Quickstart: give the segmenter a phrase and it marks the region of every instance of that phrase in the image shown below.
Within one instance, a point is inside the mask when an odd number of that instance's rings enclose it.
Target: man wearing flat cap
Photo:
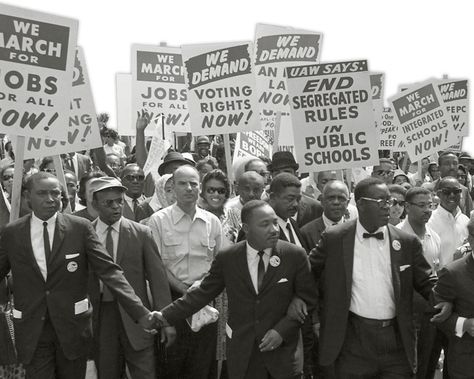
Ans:
[[[32,209],[31,213],[7,225],[0,236],[0,281],[11,270],[14,279],[13,290],[15,305],[13,312],[16,346],[19,361],[25,365],[27,378],[43,379],[56,378],[63,379],[85,378],[86,362],[92,336],[91,320],[92,310],[88,294],[88,279],[91,270],[98,276],[134,322],[138,322],[142,328],[153,328],[155,314],[150,312],[135,293],[120,269],[102,246],[90,222],[75,216],[58,212],[61,206],[61,185],[54,175],[44,172],[39,172],[29,177],[26,182],[26,195]]]
[[[118,179],[109,177],[91,179],[90,186],[93,197],[92,205],[100,216],[92,223],[99,238],[114,261],[123,268],[124,275],[146,307],[158,310],[172,302],[165,269],[149,228],[127,219],[122,214],[125,201],[124,194],[127,190]],[[99,377],[103,379],[113,379],[123,377],[126,362],[132,378],[152,379],[156,377],[154,354],[154,336],[146,332],[133,322],[108,289],[102,286],[102,291],[98,292],[98,285],[96,285],[94,304],[95,347],[94,351]],[[175,336],[174,328],[163,328],[161,338],[162,342],[173,343]],[[149,301],[147,295],[147,279],[149,286],[153,306]]]

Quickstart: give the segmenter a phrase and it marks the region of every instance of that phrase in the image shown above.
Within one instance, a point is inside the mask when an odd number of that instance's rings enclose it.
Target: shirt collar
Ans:
[[[35,215],[33,211],[32,213],[32,222],[42,225],[43,225],[44,220],[42,220]],[[55,224],[57,217],[57,211],[54,215],[47,220],[46,221],[48,224],[49,227],[51,224]]]
[[[258,256],[258,251],[252,247],[250,246],[248,242],[246,242],[247,254],[249,256],[253,258],[257,256]],[[263,250],[265,255],[270,256],[271,256],[272,248],[267,248]]]
[[[362,241],[364,240],[363,235],[365,233],[374,234],[380,232],[382,232],[384,236],[384,240],[386,238],[386,234],[387,228],[386,226],[379,227],[377,230],[372,233],[369,233],[361,224],[359,220],[360,219],[357,219],[356,228],[356,235],[359,240]]]
[[[178,203],[174,203],[171,207],[171,215],[173,224],[177,224],[187,213],[184,212],[177,204]],[[200,208],[195,205],[196,209],[193,221],[198,218],[206,222],[207,218],[206,211]]]
[[[440,205],[439,205],[437,209],[438,212],[442,213],[443,216],[451,216],[455,218],[457,218],[461,212],[461,210],[459,206],[457,206],[455,215],[454,215],[450,212],[444,208]]]
[[[292,223],[288,220],[290,219],[284,220],[279,216],[277,214],[277,217],[278,223],[281,228],[285,230],[286,228],[286,226],[289,222],[290,224]]]
[[[109,225],[104,223],[99,217],[97,220],[96,231],[97,229],[98,234],[106,233],[109,226]],[[119,220],[114,223],[115,224],[110,225],[114,231],[119,232],[122,216]]]
[[[339,221],[335,222],[331,220],[323,213],[322,218],[324,223],[327,229],[328,226],[332,226],[336,223],[337,224],[342,224],[344,221],[344,217],[341,217],[341,219]]]

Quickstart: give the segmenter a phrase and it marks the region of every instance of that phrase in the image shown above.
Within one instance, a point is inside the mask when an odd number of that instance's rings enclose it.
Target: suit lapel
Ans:
[[[267,269],[263,278],[262,286],[261,290],[259,294],[261,294],[267,289],[269,285],[272,281],[275,276],[276,273],[279,269],[279,265],[275,267],[271,264],[269,262]],[[276,256],[280,257],[280,265],[281,263],[281,256],[279,248],[277,242],[277,246],[275,246],[272,250],[271,256],[270,259],[271,261],[271,257]]]
[[[23,224],[21,233],[20,235],[24,236],[24,244],[25,250],[29,256],[32,261],[33,266],[35,270],[44,282],[44,278],[38,265],[33,250],[31,242],[31,214],[30,214]]]
[[[55,229],[52,248],[51,251],[51,255],[48,257],[47,262],[48,266],[49,266],[55,257],[63,242],[65,233],[65,227],[62,213],[58,213],[56,221]]]
[[[127,201],[124,201],[123,216],[124,217],[128,219],[135,220],[135,215],[132,209],[129,205]]]
[[[251,279],[249,268],[248,269],[246,242],[242,242],[238,249],[236,256],[237,261],[238,271],[242,273],[242,278],[245,284],[248,288],[251,293],[255,296],[257,295]]]
[[[123,258],[124,254],[128,247],[127,248],[127,243],[128,239],[126,237],[126,219],[122,217],[120,224],[119,233],[119,237],[118,241],[117,252],[116,263],[120,265],[121,262]]]
[[[354,255],[354,241],[356,237],[355,235],[356,231],[356,223],[354,222],[352,226],[347,231],[343,237],[343,242],[342,240],[343,248],[343,253],[344,257],[343,257],[346,279],[346,287],[347,295],[349,299],[351,298],[352,288],[352,278]]]
[[[401,244],[397,237],[397,233],[395,229],[391,225],[387,225],[387,230],[389,238],[389,242],[392,277],[396,309],[398,309],[398,305],[400,297],[400,266]],[[394,248],[394,246],[399,246],[397,251]]]

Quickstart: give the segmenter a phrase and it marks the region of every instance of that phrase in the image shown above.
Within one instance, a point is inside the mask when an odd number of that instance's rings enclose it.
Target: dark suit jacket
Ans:
[[[307,246],[305,242],[298,226],[296,222],[291,218],[289,218],[291,224],[296,234],[296,235],[300,242],[302,246],[305,250],[308,250]],[[286,236],[285,232],[283,231],[281,227],[279,227],[280,233],[279,239],[285,241],[290,242]]]
[[[122,269],[125,277],[143,303],[148,309],[159,310],[171,303],[171,297],[167,275],[155,242],[151,234],[151,230],[147,227],[122,217],[120,227],[116,262]],[[120,305],[120,311],[123,324],[130,343],[135,350],[141,350],[153,344],[154,336],[144,331],[140,325],[134,322]],[[97,281],[92,301],[97,311],[100,304],[100,295],[97,290],[99,286]],[[151,305],[147,295],[147,280],[151,293],[152,303]],[[94,315],[94,325],[98,324],[98,311]],[[97,220],[92,224],[96,228]]]
[[[113,294],[135,321],[149,313],[126,280],[119,266],[115,264],[100,242],[90,222],[72,215],[58,213],[51,255],[47,261],[48,273],[47,280],[45,281],[36,262],[31,244],[30,229],[31,215],[25,216],[6,226],[0,238],[0,280],[11,270],[14,278],[13,291],[17,316],[14,320],[16,340],[19,362],[29,363],[35,351],[47,313],[54,327],[64,354],[69,359],[74,359],[87,353],[92,338],[91,321],[92,309],[90,305],[86,311],[80,312],[75,310],[76,303],[88,298],[88,285],[89,269],[93,270],[110,289]]]
[[[336,360],[341,350],[345,336],[351,298],[353,264],[354,254],[354,244],[356,228],[356,219],[324,231],[320,242],[310,255],[310,261],[313,273],[317,281],[321,281],[319,287],[322,291],[321,314],[320,350],[320,361],[322,365],[330,365]],[[419,292],[424,298],[428,299],[436,279],[422,253],[422,246],[416,236],[408,234],[387,224],[390,241],[390,250],[396,313],[397,325],[408,360],[414,371],[416,367],[415,350],[415,331],[413,323],[413,290]],[[396,239],[402,245],[398,251],[393,248],[393,243]],[[401,273],[400,266],[406,266]]]
[[[172,324],[195,313],[226,289],[228,298],[228,325],[232,331],[232,337],[227,339],[227,365],[230,379],[240,379],[244,377],[254,344],[258,343],[269,329],[274,329],[282,336],[284,341],[281,346],[270,352],[262,353],[262,358],[267,369],[274,378],[287,378],[297,375],[295,352],[298,339],[300,324],[291,320],[286,316],[287,309],[293,297],[298,296],[306,302],[311,310],[316,303],[315,285],[309,271],[307,257],[304,250],[284,241],[279,240],[271,255],[280,257],[280,264],[276,267],[269,265],[263,280],[262,291],[257,295],[253,286],[248,268],[246,252],[246,242],[242,241],[219,252],[213,262],[209,272],[199,287],[191,291],[163,310],[164,317]]]
[[[129,206],[128,202],[124,200],[123,213],[122,211],[123,217],[124,217],[132,221],[137,221],[136,219],[136,215],[133,209]],[[141,196],[138,200],[137,210],[141,203],[143,203],[145,200],[143,196]]]
[[[151,206],[149,204],[152,198],[150,197],[138,205],[135,214],[136,220],[134,221],[138,222],[151,216],[155,212]]]
[[[323,231],[325,230],[325,225],[322,216],[312,221],[303,226],[300,230],[303,239],[306,246],[308,252],[315,247],[319,241]]]
[[[303,194],[299,203],[298,208],[297,219],[297,223],[300,228],[309,222],[321,217],[323,213],[323,209],[320,202],[307,196]]]
[[[448,366],[449,374],[453,377],[460,378],[464,378],[472,377],[474,370],[474,339],[467,332],[460,338],[455,335],[455,327],[458,316],[469,318],[474,318],[474,260],[471,253],[462,258],[449,264],[438,273],[439,279],[434,289],[434,293],[436,301],[448,301],[453,303],[453,312],[449,318],[443,323],[439,325],[442,330],[449,337],[448,360]]]

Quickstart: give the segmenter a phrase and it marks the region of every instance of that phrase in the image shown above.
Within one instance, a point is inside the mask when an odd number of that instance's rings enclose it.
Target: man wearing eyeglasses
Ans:
[[[371,175],[372,177],[377,178],[383,181],[384,183],[388,185],[392,184],[392,183],[394,176],[394,169],[393,164],[391,160],[387,158],[380,158],[379,163],[378,165],[373,166],[373,170]]]
[[[121,174],[122,185],[127,188],[124,194],[124,199],[123,216],[128,219],[136,222],[136,211],[138,206],[146,200],[143,192],[145,177],[143,170],[136,164],[129,164],[124,167]]]
[[[427,300],[436,279],[423,255],[421,244],[416,236],[408,234],[388,224],[390,206],[392,202],[387,185],[382,180],[371,177],[357,183],[354,194],[360,218],[330,228],[323,232],[320,242],[310,255],[310,261],[313,273],[321,288],[321,300],[320,363],[324,366],[335,365],[337,378],[410,378],[416,370],[415,333],[412,320],[413,310],[413,293],[415,289]],[[444,303],[437,305],[442,311],[432,320],[444,320],[449,314],[449,304]]]
[[[92,205],[100,216],[92,223],[100,240],[113,259],[122,269],[126,278],[147,308],[152,308],[147,295],[147,282],[153,301],[153,309],[161,309],[171,302],[171,298],[165,269],[149,228],[122,217],[122,210],[124,206],[124,194],[127,190],[118,179],[109,177],[91,179],[90,186],[93,197]],[[102,292],[96,287],[93,293],[95,344],[95,358],[99,377],[105,379],[123,378],[126,362],[132,378],[154,379],[156,375],[154,352],[154,336],[140,328],[125,312],[108,289],[102,286]],[[175,328],[163,328],[161,332],[161,340],[169,345],[175,340]]]

